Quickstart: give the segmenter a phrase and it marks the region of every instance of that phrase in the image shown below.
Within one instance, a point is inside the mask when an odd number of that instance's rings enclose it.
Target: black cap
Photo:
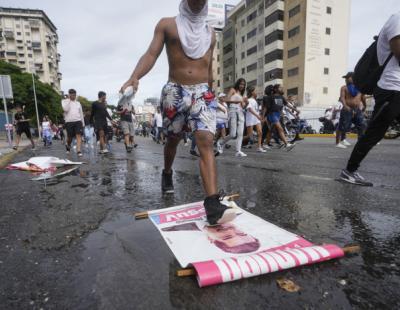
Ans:
[[[342,77],[343,78],[347,79],[348,78],[353,76],[354,72],[348,72],[347,74]]]
[[[71,94],[76,94],[76,90],[74,89],[69,89],[68,93]]]

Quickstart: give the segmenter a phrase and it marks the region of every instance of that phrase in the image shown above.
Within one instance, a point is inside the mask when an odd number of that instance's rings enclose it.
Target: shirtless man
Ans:
[[[146,53],[142,56],[128,81],[122,87],[121,91],[125,90],[128,86],[132,86],[136,92],[138,88],[139,80],[152,69],[165,44],[169,63],[169,80],[162,90],[160,103],[163,116],[163,127],[167,142],[164,148],[164,169],[162,173],[162,192],[171,194],[174,190],[172,175],[172,166],[176,154],[176,150],[185,130],[191,129],[194,134],[200,154],[200,171],[203,182],[203,186],[207,196],[204,201],[208,223],[212,225],[228,222],[235,218],[235,211],[220,203],[220,196],[218,195],[216,165],[213,150],[213,139],[216,128],[216,110],[217,104],[212,89],[212,57],[215,44],[215,34],[205,21],[208,13],[208,5],[207,0],[182,0],[179,9],[179,16],[170,18],[162,18],[156,26],[153,39]]]
[[[349,71],[344,77],[347,85],[341,86],[340,99],[343,105],[340,116],[339,124],[338,128],[336,132],[336,147],[341,148],[347,148],[350,144],[345,139],[341,142],[341,137],[350,130],[352,122],[354,123],[357,129],[359,139],[362,135],[365,127],[364,122],[364,116],[363,116],[366,105],[365,96],[359,92],[356,88],[353,83],[352,77],[353,73]]]

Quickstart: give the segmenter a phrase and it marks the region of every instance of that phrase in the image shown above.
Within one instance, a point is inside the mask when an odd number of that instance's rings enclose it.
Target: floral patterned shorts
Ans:
[[[163,118],[163,123],[164,133],[170,137],[181,137],[185,131],[194,131],[201,130],[208,131],[214,134],[216,130],[216,115],[217,103],[214,95],[208,85],[205,83],[194,85],[180,85],[169,81],[163,88],[161,96],[161,107]]]

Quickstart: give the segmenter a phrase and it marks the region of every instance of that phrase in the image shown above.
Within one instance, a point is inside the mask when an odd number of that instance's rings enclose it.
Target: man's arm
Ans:
[[[81,121],[84,128],[85,126],[84,116],[82,106],[79,102],[79,112],[81,117]]]
[[[340,93],[340,101],[342,102],[343,106],[343,107],[345,110],[349,110],[349,108],[346,104],[346,87],[344,86],[342,86]]]
[[[163,49],[165,38],[166,19],[161,19],[157,25],[155,29],[153,38],[151,43],[148,49],[145,54],[141,57],[128,81],[122,86],[121,90],[122,92],[129,86],[133,86],[134,89],[137,90],[140,79],[148,73],[152,68]]]
[[[62,107],[64,112],[68,112],[70,108],[70,101],[69,99],[66,99],[62,100]]]
[[[212,30],[212,42],[210,48],[211,52],[210,59],[208,77],[208,83],[210,88],[213,89],[213,81],[214,83],[213,76],[213,54],[215,46],[216,39],[214,30],[213,32]]]
[[[90,124],[92,124],[93,126],[94,122],[93,122],[95,110],[96,108],[94,103],[92,103],[92,105],[90,117]]]

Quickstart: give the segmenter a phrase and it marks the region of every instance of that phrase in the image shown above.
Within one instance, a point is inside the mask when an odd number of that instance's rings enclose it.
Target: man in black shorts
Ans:
[[[93,102],[92,107],[90,122],[92,124],[94,124],[95,131],[99,138],[100,144],[100,153],[103,154],[109,153],[106,147],[106,139],[105,135],[108,131],[107,118],[111,121],[113,121],[107,110],[106,101],[106,93],[101,90],[98,94],[98,101]]]
[[[80,102],[76,100],[76,92],[74,89],[70,89],[68,93],[68,97],[62,101],[62,106],[64,113],[65,126],[67,133],[67,139],[66,150],[68,155],[71,147],[72,140],[75,136],[77,145],[77,153],[80,158],[82,155],[81,148],[82,136],[84,124],[84,117],[82,109]]]
[[[21,107],[22,106],[17,106],[16,108],[17,112],[14,117],[16,126],[17,137],[15,146],[12,149],[17,150],[21,138],[21,134],[24,133],[31,142],[32,147],[33,151],[35,149],[35,145],[30,131],[29,119],[27,118],[25,113]]]

